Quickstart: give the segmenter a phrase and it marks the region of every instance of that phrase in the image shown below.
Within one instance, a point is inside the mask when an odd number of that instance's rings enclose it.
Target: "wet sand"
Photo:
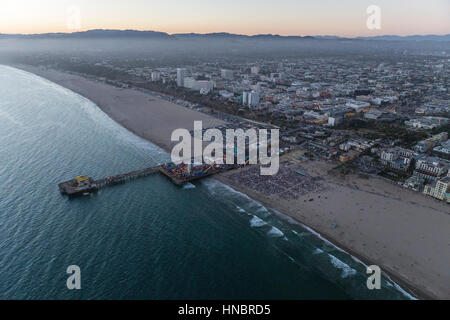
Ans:
[[[450,206],[380,179],[362,179],[356,176],[348,176],[343,178],[327,175],[330,163],[310,162],[301,162],[309,174],[325,178],[327,189],[301,196],[297,199],[284,199],[275,194],[267,196],[230,179],[230,173],[221,174],[217,179],[244,193],[268,206],[286,214],[311,228],[368,264],[375,264],[419,297],[427,298],[450,299]],[[113,119],[131,131],[168,151],[171,147],[170,136],[172,131],[177,128],[192,129],[194,120],[202,120],[205,127],[223,124],[223,121],[155,97],[133,89],[122,89],[75,75],[32,67],[15,66],[24,70],[34,73],[71,90],[91,100]]]

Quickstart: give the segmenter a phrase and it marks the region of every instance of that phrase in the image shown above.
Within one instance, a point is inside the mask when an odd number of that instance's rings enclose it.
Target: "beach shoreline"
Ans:
[[[255,191],[235,183],[225,174],[220,174],[216,179],[236,190],[245,194],[268,207],[272,208],[310,228],[340,248],[368,265],[375,263],[394,281],[414,296],[425,299],[450,299],[450,292],[445,286],[450,280],[450,276],[437,259],[442,258],[444,265],[449,253],[445,249],[450,243],[447,235],[440,237],[430,235],[422,245],[406,232],[396,236],[401,231],[395,229],[402,224],[402,219],[407,217],[410,210],[413,221],[406,228],[428,220],[420,210],[412,211],[419,201],[424,211],[428,209],[435,219],[427,224],[427,230],[437,233],[449,230],[448,215],[442,214],[443,208],[432,199],[427,199],[418,194],[411,194],[411,199],[405,200],[409,192],[397,186],[390,186],[397,189],[390,189],[379,181],[373,181],[370,187],[363,186],[364,183],[353,177],[349,184],[353,183],[358,189],[354,190],[335,179],[330,184],[334,190],[320,192],[320,196],[313,203],[302,198],[298,201],[282,200],[272,197],[267,197]],[[170,134],[176,128],[192,129],[194,120],[203,120],[205,128],[223,124],[223,121],[204,114],[149,95],[138,90],[117,88],[107,84],[68,73],[28,66],[12,66],[39,76],[77,93],[93,102],[112,119],[133,133],[169,152],[171,149]],[[343,201],[344,197],[360,193],[368,198],[368,203],[376,208],[381,205],[380,200],[384,199],[393,206],[397,206],[399,215],[391,221],[386,213],[372,211],[373,217],[367,211],[363,217],[358,216],[361,205]],[[409,256],[416,250],[430,250],[441,240],[442,252],[435,248],[428,257],[431,261],[416,261]],[[375,237],[379,229],[371,230],[371,224],[391,223],[395,226],[388,227],[386,243]],[[331,201],[325,201],[325,195],[337,203],[337,212],[342,213],[340,217],[324,218],[328,213]],[[389,190],[390,194],[383,195],[369,190],[374,185]],[[346,230],[329,230],[330,222],[335,220]],[[396,240],[394,249],[382,247],[392,239]],[[353,242],[360,239],[367,240],[362,247]],[[395,255],[405,251],[405,257]],[[351,235],[340,236],[340,231]],[[381,245],[375,245],[373,241],[380,241]],[[299,215],[299,208],[306,213]],[[428,234],[420,233],[423,239]],[[429,272],[443,272],[437,275]],[[384,262],[383,254],[388,256]],[[363,250],[366,245],[368,254]],[[351,226],[354,218],[355,226]],[[307,217],[306,212],[312,212]],[[409,264],[413,259],[415,264]]]
[[[113,120],[134,134],[152,143],[169,152],[176,143],[171,141],[171,133],[178,128],[193,130],[194,121],[202,121],[204,128],[208,128],[223,125],[224,121],[194,110],[176,104],[172,102],[148,94],[134,88],[119,88],[103,82],[73,74],[55,70],[25,65],[11,65],[11,67],[33,74],[50,81],[70,90],[91,101]]]
[[[216,177],[216,179],[237,191],[248,196],[252,199],[259,202],[267,208],[274,209],[285,216],[293,219],[303,227],[314,233],[319,237],[325,240],[341,250],[345,251],[345,252],[358,260],[366,266],[373,265],[373,261],[370,257],[362,255],[354,250],[346,246],[323,230],[317,230],[294,216],[284,211],[279,211],[273,203],[268,201],[263,197],[252,191],[235,184],[220,175]],[[380,265],[381,270],[404,291],[405,294],[417,299],[427,300],[438,299],[423,291],[414,284],[396,275],[394,271],[384,266]]]

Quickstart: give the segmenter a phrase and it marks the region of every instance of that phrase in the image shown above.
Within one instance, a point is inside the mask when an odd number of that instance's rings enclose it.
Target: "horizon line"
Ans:
[[[327,37],[350,38],[381,37],[387,37],[391,36],[400,37],[423,36],[445,36],[450,35],[450,33],[437,33],[417,34],[417,33],[405,35],[393,34],[371,35],[344,36],[332,34],[315,34],[301,35],[297,34],[291,35],[284,35],[273,33],[259,33],[251,34],[239,33],[235,33],[224,31],[219,31],[203,33],[195,32],[184,32],[170,33],[163,31],[154,30],[130,29],[129,28],[123,29],[93,28],[95,29],[90,29],[68,32],[56,31],[52,32],[30,33],[4,33],[0,32],[0,35],[17,36],[49,35],[52,34],[63,34],[67,35],[74,34],[83,33],[91,31],[125,31],[148,32],[152,32],[166,34],[169,36],[180,35],[201,35],[224,34],[242,36],[248,36],[248,37],[265,35],[285,37]]]

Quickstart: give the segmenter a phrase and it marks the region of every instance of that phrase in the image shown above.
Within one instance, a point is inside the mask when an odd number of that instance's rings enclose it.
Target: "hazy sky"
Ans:
[[[131,29],[164,31],[170,33],[179,33],[196,32],[200,33],[223,32],[246,34],[271,33],[286,35],[335,35],[348,36],[394,34],[402,35],[415,34],[450,34],[450,0],[273,0],[87,0],[0,0],[0,33],[32,33],[55,32],[72,32],[77,30],[67,28],[69,19],[72,5],[78,7],[80,12],[80,27],[78,31],[92,29]],[[372,4],[381,7],[381,30],[369,30],[366,25],[368,15],[365,10]]]

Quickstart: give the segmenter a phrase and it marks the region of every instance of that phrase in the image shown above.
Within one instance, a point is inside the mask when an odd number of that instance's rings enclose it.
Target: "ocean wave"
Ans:
[[[284,233],[280,230],[277,228],[273,226],[272,227],[267,233],[269,236],[274,237],[284,237]]]
[[[241,213],[245,213],[246,211],[241,207],[237,205],[236,204],[236,209]]]
[[[248,200],[250,209],[256,210],[259,215],[266,216],[271,215],[270,211],[260,203],[241,192],[236,190],[229,186],[215,179],[202,180],[202,184],[204,184],[212,194],[222,193],[226,191],[235,196]],[[292,229],[291,232],[299,237],[301,237],[313,235],[320,239],[337,250],[351,256],[354,261],[367,267],[364,263],[336,245],[327,240],[320,234],[311,228],[276,210],[271,209],[276,215],[282,218],[291,224],[301,226],[308,231],[306,232],[298,232]],[[345,278],[353,275],[357,273],[357,271],[330,254],[329,254],[332,264],[337,268],[342,269],[342,277]],[[278,238],[285,237],[283,232],[276,227],[272,227],[267,233],[267,235]],[[405,291],[397,284],[391,280],[391,284],[404,295],[411,299],[416,299]],[[313,254],[319,254],[323,253],[323,250],[316,248]],[[242,213],[246,211],[239,206],[236,206],[237,210]],[[247,212],[248,216],[252,214]]]
[[[250,226],[256,228],[262,227],[268,224],[263,220],[256,216],[253,216],[251,220],[250,221]]]
[[[238,191],[216,179],[207,179],[202,181],[202,184],[206,186],[209,192],[214,195],[218,194],[222,194],[227,191],[231,196],[239,197],[241,201],[242,200],[246,200],[248,203],[248,207],[255,210],[260,214],[266,217],[271,215],[270,211],[263,205],[259,202],[251,198],[242,192]],[[243,208],[236,206],[241,213],[242,211],[238,208]]]
[[[342,249],[326,239],[320,234],[319,233],[315,231],[311,228],[303,224],[301,224],[302,226],[303,227],[326,243],[330,245],[339,251],[344,253],[347,254],[348,254],[347,252]]]
[[[288,255],[287,256],[291,262],[295,263],[296,262],[294,258]]]
[[[294,233],[297,236],[301,238],[307,236],[311,236],[312,234],[308,232],[300,232],[300,233],[294,230],[291,230],[293,234]]]
[[[391,287],[394,286],[394,288],[400,292],[406,297],[411,300],[418,300],[418,299],[410,294],[399,285],[395,282],[387,275],[385,275],[388,280],[387,282],[386,280],[386,284]]]
[[[261,214],[265,217],[267,217],[271,215],[271,214],[267,208],[262,205],[258,203],[257,203],[259,206],[257,210],[256,211]]]
[[[317,248],[313,251],[313,255],[314,253],[315,255],[324,253],[324,251],[318,248]]]
[[[337,268],[342,270],[341,276],[342,278],[346,278],[350,276],[354,275],[358,272],[356,270],[352,268],[348,265],[337,258],[335,256],[328,254],[328,255],[330,258],[331,263]]]
[[[197,187],[193,184],[191,183],[187,183],[181,188],[186,189],[193,189]]]
[[[241,197],[251,201],[252,202],[257,202],[245,194],[234,189],[218,180],[214,179],[208,179],[201,181],[205,184],[204,185],[208,187],[208,191],[209,190],[213,192],[221,190],[221,191],[225,190],[229,192],[231,194],[237,195]]]

